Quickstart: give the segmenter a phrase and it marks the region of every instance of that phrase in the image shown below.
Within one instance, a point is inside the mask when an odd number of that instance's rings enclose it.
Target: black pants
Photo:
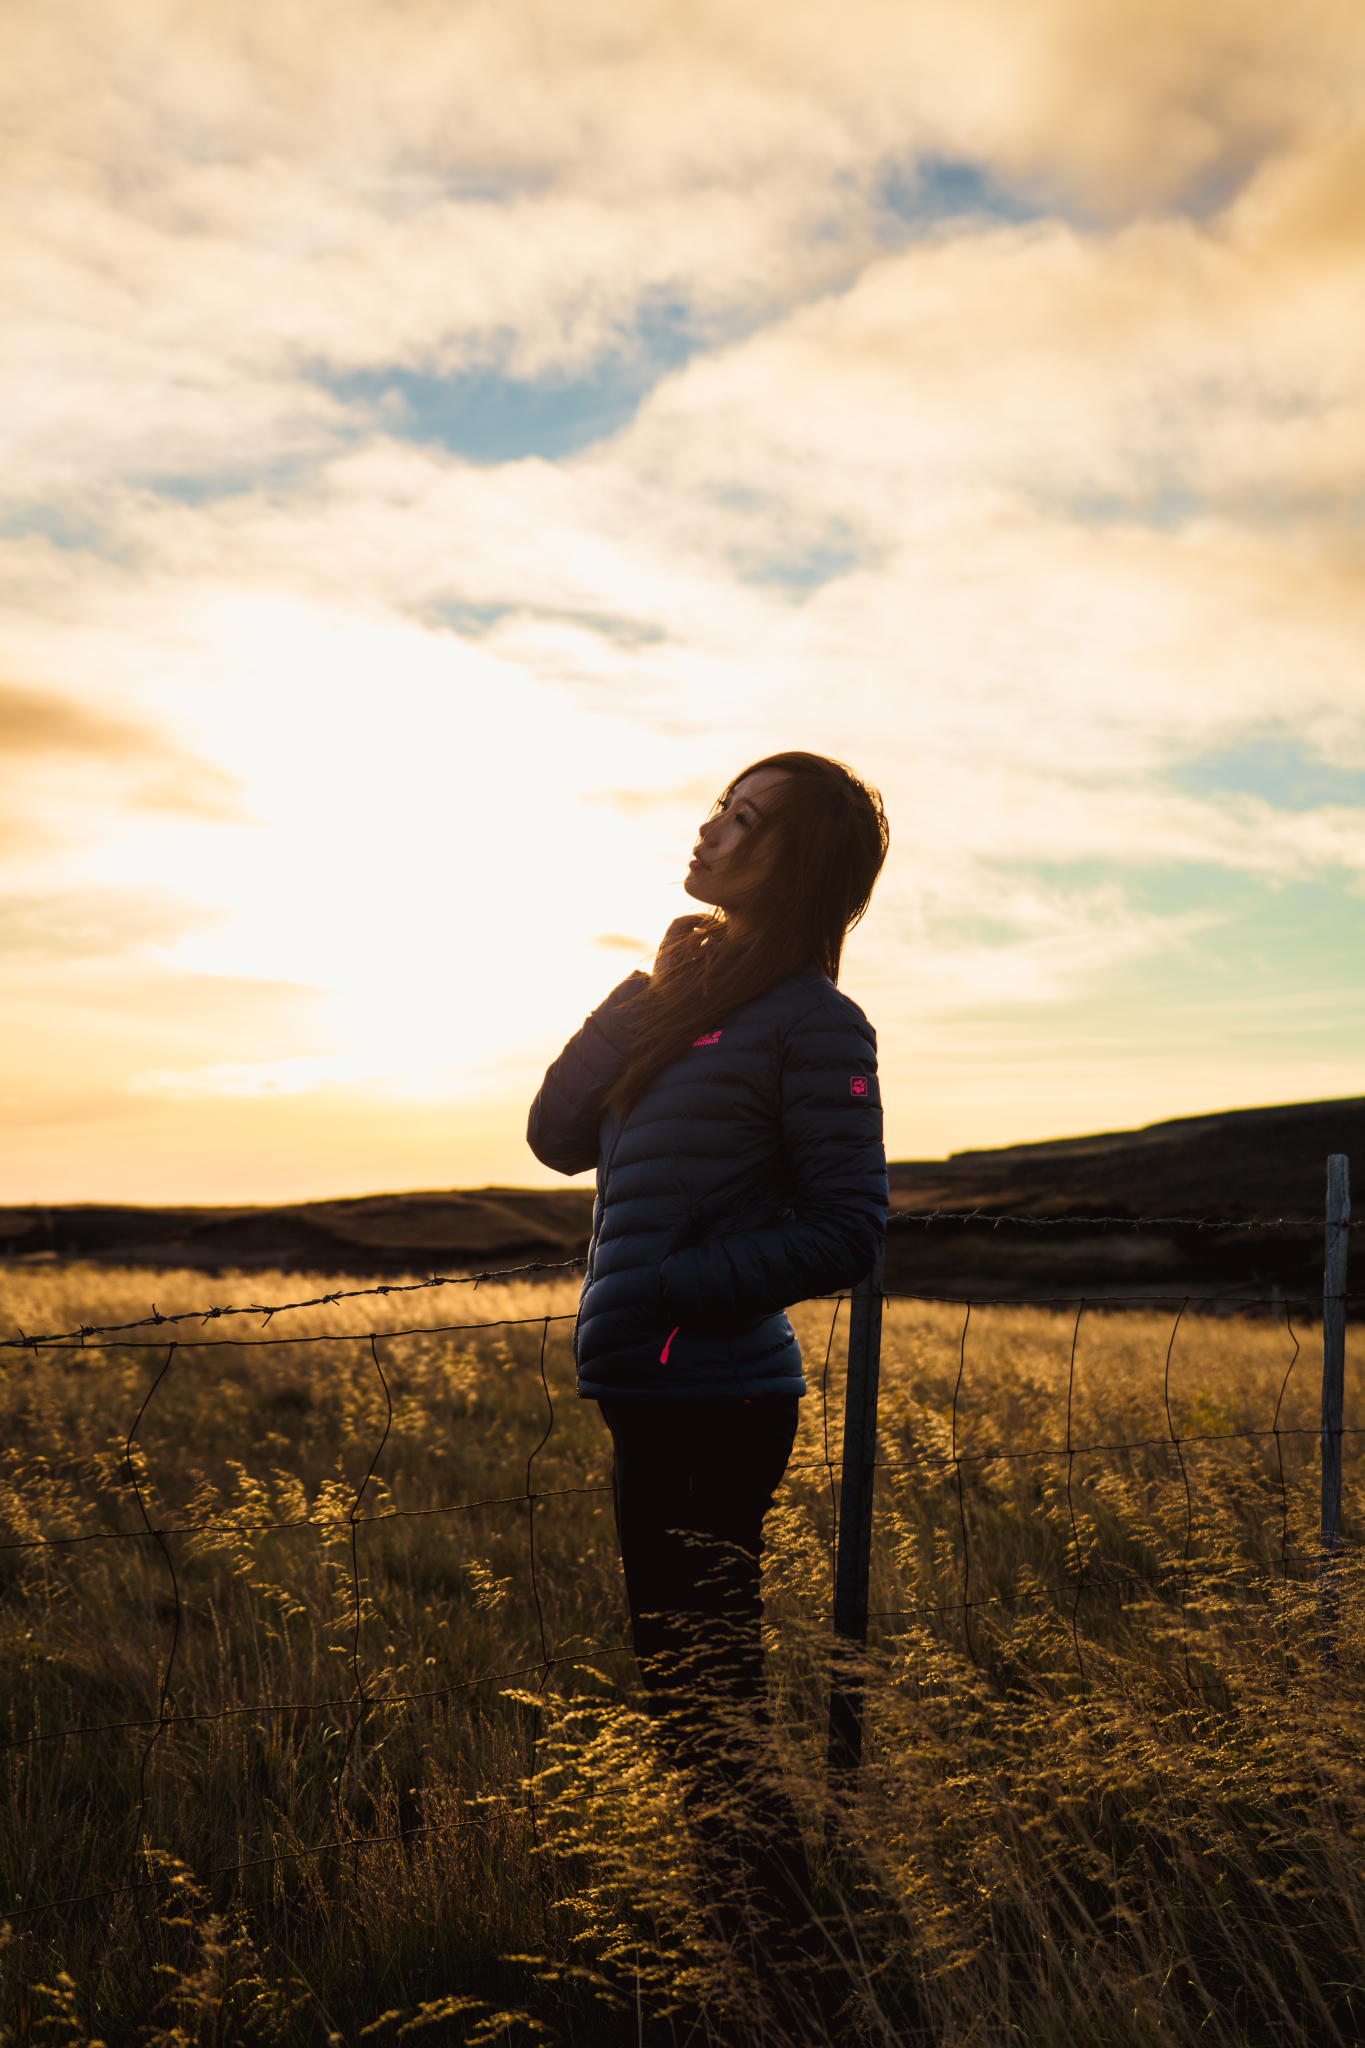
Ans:
[[[770,1741],[761,1634],[760,1568],[763,1520],[786,1467],[797,1428],[797,1396],[689,1400],[603,1399],[600,1406],[613,1438],[613,1495],[636,1653],[652,1719],[666,1756],[683,1775],[687,1808],[713,1922],[728,1940],[742,1942],[757,1962],[780,1958],[793,1943],[804,1949],[811,1933],[810,1879],[796,1815],[779,1783]]]

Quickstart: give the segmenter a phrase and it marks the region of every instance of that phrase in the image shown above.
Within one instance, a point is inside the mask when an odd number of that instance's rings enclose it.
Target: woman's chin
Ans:
[[[715,898],[709,886],[709,876],[703,871],[694,874],[690,872],[684,877],[683,886],[684,892],[697,901],[708,904],[714,904]]]

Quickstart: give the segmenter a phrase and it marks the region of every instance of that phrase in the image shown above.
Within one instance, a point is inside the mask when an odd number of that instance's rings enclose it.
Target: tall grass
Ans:
[[[99,1537],[152,1525],[183,1533],[0,1549],[0,1700],[3,1740],[1,2023],[15,2042],[758,2041],[784,2038],[997,2043],[1356,2041],[1365,1882],[1360,1606],[1348,1561],[1336,1664],[1317,1655],[1317,1329],[1291,1334],[1269,1322],[1132,1314],[973,1310],[904,1303],[886,1313],[864,1766],[855,1789],[824,1786],[832,1493],[824,1446],[838,1455],[842,1340],[822,1389],[831,1304],[797,1309],[812,1390],[765,1558],[771,1678],[783,1765],[807,1826],[822,1913],[838,1955],[820,2025],[793,2030],[707,1937],[692,1895],[688,1828],[640,1716],[608,1495],[609,1442],[595,1407],[572,1395],[570,1289],[555,1283],[335,1305],[259,1327],[216,1321],[155,1344],[3,1354],[0,1393],[0,1542]],[[3,1325],[52,1329],[221,1300],[321,1291],[295,1276],[136,1275],[71,1267],[4,1275]],[[1360,1458],[1346,1439],[1348,1535],[1354,1531]]]

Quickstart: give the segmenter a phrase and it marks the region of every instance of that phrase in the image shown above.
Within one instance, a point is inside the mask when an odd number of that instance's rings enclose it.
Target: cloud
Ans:
[[[0,748],[7,754],[96,756],[106,760],[145,759],[148,754],[164,750],[164,743],[139,726],[45,692],[0,682]]]
[[[1277,811],[1306,812],[1331,807],[1365,808],[1365,767],[1353,767],[1323,758],[1304,748],[1291,729],[1261,734],[1250,734],[1234,744],[1175,765],[1171,771],[1172,783],[1197,795],[1242,796],[1260,800]]]
[[[829,163],[842,152],[972,136],[1004,163],[1063,165],[1075,179],[1133,194],[1169,193],[1273,146],[1348,93],[1362,47],[1358,16],[1335,0],[1303,0],[1291,32],[1270,0],[1209,0],[1195,12],[1173,0],[1115,0],[1099,14],[1083,0],[1047,0],[1023,14],[1007,0],[857,0],[841,9],[836,32],[822,0],[735,13],[714,0],[687,7],[537,0],[449,9],[429,0],[378,8],[371,0],[308,0],[265,17],[245,0],[188,18],[171,0],[129,0],[114,31],[99,6],[67,3],[14,23],[8,77],[32,158],[64,157],[69,172],[106,150],[122,171],[113,189],[124,205],[182,228],[206,225],[226,172],[243,161],[322,163],[339,189],[371,194],[377,168],[390,174],[376,195],[401,219],[442,187],[472,197],[539,190],[557,174],[625,196],[737,174],[749,183],[782,152]],[[327,243],[327,220],[301,231],[281,190],[260,208],[300,255]],[[199,204],[166,175],[168,165],[197,169]]]
[[[240,781],[219,764],[184,748],[156,726],[58,693],[0,681],[0,856],[27,861],[60,847],[98,841],[114,819],[154,816],[222,825],[244,822]],[[37,943],[82,951],[97,927],[147,935],[146,899],[103,892],[93,924],[79,905],[92,901],[83,878],[75,889],[64,883],[52,897],[37,876],[21,883],[17,909],[0,911],[11,932],[22,929]],[[181,917],[182,929],[198,920],[192,909]],[[161,922],[161,910],[151,912],[151,925]]]
[[[680,810],[699,818],[710,811],[717,798],[717,790],[710,782],[700,778],[663,789],[616,789],[587,792],[582,799],[586,803],[606,805],[626,818],[641,818],[667,810]]]
[[[37,895],[0,895],[0,952],[11,972],[18,963],[39,963],[120,958],[151,946],[167,947],[210,920],[206,912],[166,892],[90,888]]]
[[[1336,0],[1303,0],[1292,25],[1266,0],[1216,0],[1199,8],[1122,0],[1099,11],[1079,0],[1021,10],[1007,0],[855,0],[832,31],[824,4],[751,10],[742,23],[718,6],[425,5],[222,6],[193,16],[166,0],[107,9],[73,0],[10,22],[4,94],[11,188],[22,194],[0,250],[7,278],[6,378],[23,400],[24,432],[9,459],[9,489],[33,509],[61,491],[91,501],[121,478],[229,494],[242,488],[264,448],[283,471],[366,436],[374,395],[365,378],[424,380],[428,391],[484,376],[649,384],[689,350],[756,327],[860,275],[882,239],[931,230],[944,213],[936,166],[1077,220],[1117,223],[1190,204],[1206,213],[1278,162],[1298,162],[1302,205],[1320,219],[1313,164],[1354,121],[1365,30]],[[1349,183],[1339,180],[1338,212],[1347,233]]]
[[[90,772],[115,785],[119,802],[138,808],[182,813],[215,820],[241,820],[237,780],[216,764],[184,750],[163,733],[141,722],[105,712],[58,694],[0,681],[0,761],[8,796],[22,795],[25,781],[53,772],[80,777]]]
[[[154,1069],[135,1075],[128,1084],[130,1094],[188,1102],[208,1098],[246,1099],[305,1093],[322,1088],[337,1088],[367,1078],[363,1061],[344,1056],[313,1056],[257,1062],[219,1062],[192,1070]]]
[[[1319,887],[1340,905],[1365,873],[1358,811],[1299,799],[1328,785],[1245,752],[1248,734],[1287,733],[1308,765],[1365,759],[1360,503],[1365,486],[1365,381],[1358,358],[1365,26],[1340,0],[1309,0],[1290,17],[1264,0],[1040,0],[873,0],[763,8],[303,0],[287,9],[59,0],[11,23],[0,104],[14,204],[0,233],[7,313],[0,368],[15,414],[0,498],[0,660],[18,681],[0,694],[14,958],[66,990],[75,1045],[92,983],[151,946],[176,963],[146,996],[145,1047],[107,1084],[142,1112],[327,1090],[329,1074],[470,1076],[547,1053],[599,989],[603,946],[639,950],[677,908],[678,851],[719,785],[747,758],[788,743],[847,756],[886,790],[893,858],[849,969],[886,1019],[896,1060],[920,1018],[1038,1015],[1125,985],[1124,1009],[1086,1025],[1093,1046],[1133,1015],[1134,989],[1234,926],[1244,955],[1268,903]],[[341,1017],[277,1043],[268,1027],[155,1045],[151,1009],[195,969],[207,988],[275,978],[335,990]],[[1231,917],[1229,877],[1256,907]]]

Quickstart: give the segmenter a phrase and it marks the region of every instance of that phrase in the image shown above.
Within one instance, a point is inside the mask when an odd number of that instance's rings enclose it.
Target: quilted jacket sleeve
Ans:
[[[842,1002],[819,1006],[789,1029],[780,1070],[780,1115],[790,1174],[792,1216],[768,1227],[724,1236],[679,1250],[665,1260],[661,1272],[662,1299],[684,1327],[724,1329],[778,1311],[803,1298],[849,1287],[869,1271],[885,1226],[888,1193],[874,1033],[854,1005]]]
[[[529,1113],[527,1135],[529,1147],[541,1163],[569,1175],[597,1166],[599,1136],[606,1097],[624,1067],[631,1041],[627,1012],[634,1000],[648,984],[648,976],[638,971],[621,983],[587,1019],[549,1068]]]

